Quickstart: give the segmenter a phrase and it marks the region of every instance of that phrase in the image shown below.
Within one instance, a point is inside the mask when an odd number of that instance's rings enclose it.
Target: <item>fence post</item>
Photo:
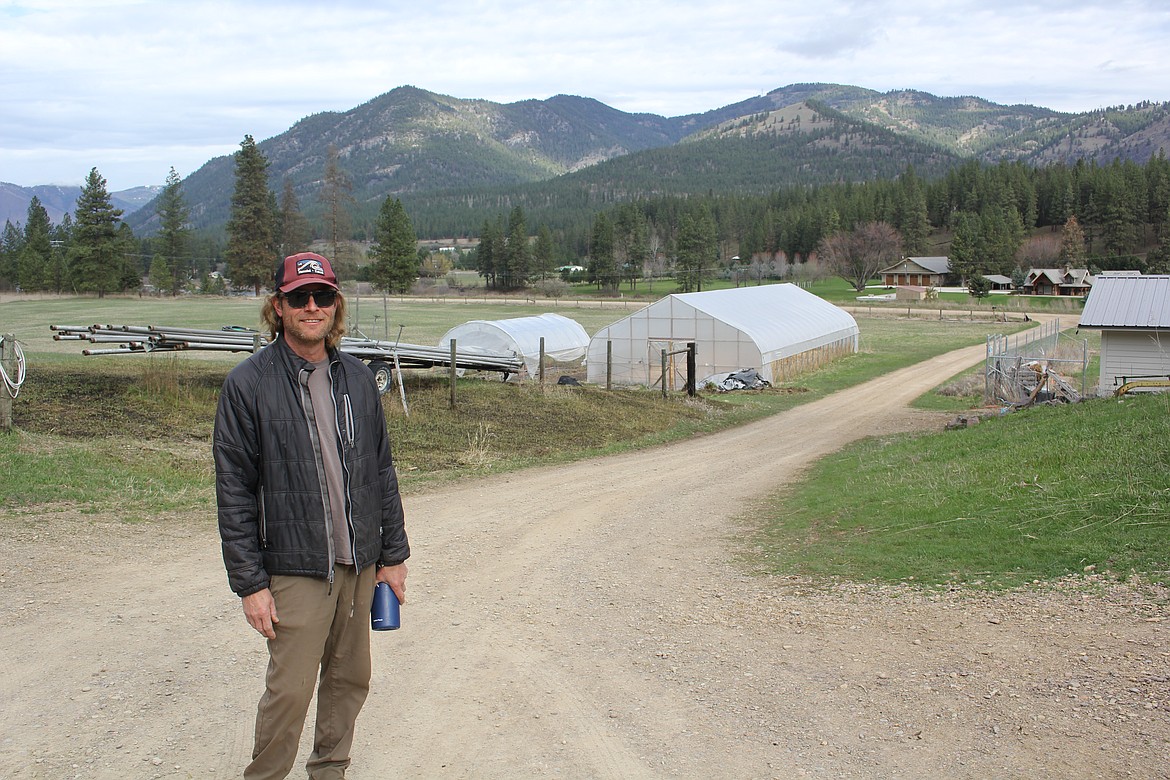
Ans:
[[[664,347],[661,351],[661,367],[662,371],[661,375],[662,395],[663,399],[667,398],[667,368],[668,364],[667,357],[667,351]]]
[[[606,374],[606,391],[612,390],[612,372],[613,366],[612,355],[613,349],[612,340],[607,340]]]
[[[7,377],[16,378],[18,372],[15,334],[5,333],[0,338],[0,365]],[[0,430],[7,431],[13,429],[13,411],[14,399],[6,384],[0,390]]]
[[[696,342],[687,342],[687,393],[690,398],[696,396],[696,379],[695,375],[697,370],[696,363]]]
[[[539,377],[539,384],[543,387],[545,380],[545,337],[541,336],[539,340],[539,367],[538,371]]]
[[[456,344],[456,339],[451,339],[450,344],[449,388],[449,408],[454,409],[456,405],[456,381],[457,377],[456,358],[457,351]]]

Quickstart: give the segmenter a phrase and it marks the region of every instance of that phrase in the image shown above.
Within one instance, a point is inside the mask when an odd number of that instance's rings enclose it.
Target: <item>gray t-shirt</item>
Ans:
[[[335,561],[344,564],[353,564],[352,544],[345,512],[344,480],[337,442],[336,409],[331,392],[331,384],[329,374],[329,360],[313,363],[314,368],[307,381],[320,444],[329,501],[328,505],[334,541]]]

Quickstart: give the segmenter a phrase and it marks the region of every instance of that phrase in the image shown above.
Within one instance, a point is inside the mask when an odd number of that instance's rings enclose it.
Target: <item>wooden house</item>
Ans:
[[[1091,288],[1094,280],[1087,269],[1066,268],[1030,268],[1023,284],[1022,294],[1031,295],[1064,296],[1085,296]]]
[[[949,257],[905,257],[898,263],[879,272],[886,287],[908,286],[931,287],[941,287],[948,281],[950,272]]]

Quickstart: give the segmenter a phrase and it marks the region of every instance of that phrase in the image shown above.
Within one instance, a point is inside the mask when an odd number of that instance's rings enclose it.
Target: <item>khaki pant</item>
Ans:
[[[352,566],[337,568],[332,590],[325,580],[295,576],[273,576],[270,583],[279,622],[275,628],[276,638],[268,641],[270,659],[266,676],[266,690],[258,703],[253,760],[243,774],[249,780],[285,779],[293,766],[319,671],[320,677],[313,753],[306,764],[310,779],[333,780],[344,777],[354,734],[354,723],[368,693],[371,675],[370,616],[376,567],[366,567],[358,576]]]

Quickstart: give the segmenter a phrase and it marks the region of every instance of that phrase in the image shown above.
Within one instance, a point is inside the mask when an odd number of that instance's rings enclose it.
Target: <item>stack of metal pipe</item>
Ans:
[[[82,349],[82,354],[88,356],[200,350],[250,352],[267,344],[266,336],[255,330],[234,326],[227,326],[218,330],[154,325],[112,325],[108,324],[76,325],[55,324],[50,326],[57,341],[77,340],[97,344],[114,344],[118,346]],[[450,347],[430,346],[373,340],[362,337],[344,337],[340,345],[341,350],[367,361],[383,360],[414,368],[428,368],[452,365]],[[506,374],[518,374],[524,365],[522,358],[514,353],[495,353],[480,348],[458,348],[455,358],[455,366],[460,369],[502,372]]]

